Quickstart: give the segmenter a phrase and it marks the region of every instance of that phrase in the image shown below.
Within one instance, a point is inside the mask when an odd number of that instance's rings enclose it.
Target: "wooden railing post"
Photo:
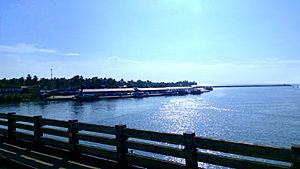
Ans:
[[[194,143],[195,132],[186,132],[184,134],[183,132],[184,144],[184,150],[186,153],[185,162],[186,160],[186,167],[195,169],[198,168],[197,153],[197,149]]]
[[[69,142],[70,148],[70,152],[72,157],[77,158],[81,155],[80,154],[79,150],[77,150],[77,145],[79,144],[79,140],[77,136],[76,136],[78,132],[78,129],[74,127],[74,123],[79,121],[77,120],[69,120],[68,123],[69,123],[68,128]]]
[[[292,164],[291,169],[299,169],[300,167],[300,145],[294,145],[291,147],[292,155]]]
[[[129,148],[125,147],[125,143],[128,138],[124,133],[124,129],[126,128],[126,125],[115,125],[116,142],[117,147],[117,151],[119,154],[119,158],[120,156],[119,162],[120,168],[127,168],[126,155],[128,153],[128,149]]]
[[[41,145],[40,139],[43,135],[42,131],[41,130],[43,126],[41,122],[40,123],[40,119],[43,117],[41,116],[34,116],[34,141],[38,147],[39,146]]]
[[[8,137],[10,140],[14,140],[15,138],[16,127],[15,126],[16,121],[17,120],[13,119],[13,115],[17,114],[13,112],[12,113],[8,113]]]

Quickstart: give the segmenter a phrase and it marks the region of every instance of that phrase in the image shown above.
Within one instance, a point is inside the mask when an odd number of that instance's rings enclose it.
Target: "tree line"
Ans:
[[[188,86],[195,85],[198,83],[194,82],[185,81],[171,82],[153,82],[148,80],[144,81],[140,80],[135,81],[133,80],[126,81],[122,79],[118,80],[111,78],[102,78],[96,77],[88,78],[84,78],[81,76],[77,75],[73,77],[68,79],[64,78],[55,78],[51,79],[45,78],[39,78],[35,75],[33,76],[29,74],[25,77],[8,79],[4,78],[0,80],[0,88],[12,87],[31,86],[36,86],[42,90],[63,89],[74,90],[80,88],[110,88],[133,87],[138,87],[142,88],[153,87],[171,87]]]

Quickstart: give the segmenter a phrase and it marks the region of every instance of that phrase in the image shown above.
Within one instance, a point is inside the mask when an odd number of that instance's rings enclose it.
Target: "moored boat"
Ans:
[[[200,89],[193,89],[195,90],[191,90],[190,93],[194,95],[198,95],[203,93],[204,92]]]
[[[101,99],[96,95],[94,94],[80,94],[75,96],[75,100],[80,101],[93,101]]]

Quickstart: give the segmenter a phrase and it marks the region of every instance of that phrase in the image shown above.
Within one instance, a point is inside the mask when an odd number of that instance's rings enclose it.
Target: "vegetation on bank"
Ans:
[[[82,88],[108,88],[137,87],[141,88],[154,87],[170,87],[189,86],[196,85],[196,82],[183,81],[175,82],[153,82],[148,80],[146,81],[139,80],[135,81],[134,80],[126,81],[122,79],[120,80],[116,80],[112,78],[100,78],[96,77],[90,78],[84,78],[81,76],[77,75],[69,79],[63,78],[52,78],[54,79],[41,78],[39,79],[36,75],[32,76],[29,73],[26,78],[22,77],[18,78],[6,79],[7,78],[0,79],[0,98],[0,102],[17,102],[29,100],[37,100],[40,98],[39,95],[41,90],[49,90],[56,91],[52,93],[59,91],[63,91],[60,93],[70,94],[74,94],[77,89]],[[7,88],[22,88],[22,92],[9,92],[2,90]]]
[[[20,94],[16,94],[4,95],[0,96],[0,103],[3,102],[14,102],[29,101],[37,100],[39,99],[38,94],[30,93],[24,93]]]
[[[81,76],[77,75],[69,79],[63,78],[55,78],[51,79],[43,78],[39,79],[36,75],[32,76],[29,73],[25,79],[24,77],[18,78],[7,79],[5,78],[0,80],[0,88],[7,87],[34,86],[32,85],[39,86],[40,90],[63,89],[69,88],[67,89],[88,88],[108,88],[131,87],[170,87],[187,86],[196,85],[196,82],[183,81],[175,82],[153,82],[148,80],[146,81],[139,80],[135,81],[134,80],[126,81],[122,79],[118,81],[112,78],[100,78],[96,77],[90,78],[84,78]]]

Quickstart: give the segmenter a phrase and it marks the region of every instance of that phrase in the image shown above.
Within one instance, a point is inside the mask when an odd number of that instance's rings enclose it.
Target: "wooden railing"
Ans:
[[[195,136],[195,133],[173,134],[127,128],[126,125],[107,126],[83,123],[73,120],[66,121],[43,118],[40,116],[29,117],[31,116],[16,115],[15,113],[0,113],[0,133],[2,137],[6,137],[12,141],[20,139],[32,142],[40,146],[49,146],[70,151],[72,156],[79,156],[83,154],[109,159],[118,162],[123,169],[128,165],[134,165],[149,168],[198,168],[198,162],[234,168],[273,168],[278,169],[287,168],[300,169],[300,146],[292,146],[291,149],[242,143],[213,139]],[[184,164],[152,157],[149,153],[152,153],[184,159]],[[147,153],[142,153],[136,154],[136,150]],[[209,150],[214,153],[208,153],[202,150]],[[97,144],[106,145],[101,146]]]

